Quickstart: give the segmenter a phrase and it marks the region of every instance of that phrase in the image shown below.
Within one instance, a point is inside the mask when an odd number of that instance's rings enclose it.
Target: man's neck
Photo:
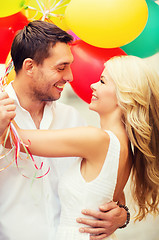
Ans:
[[[44,108],[46,103],[33,98],[27,93],[27,89],[25,87],[25,89],[20,86],[14,82],[13,83],[13,87],[17,96],[19,102],[21,107],[28,111],[30,114],[37,128],[40,128],[40,123],[42,119],[43,115]]]

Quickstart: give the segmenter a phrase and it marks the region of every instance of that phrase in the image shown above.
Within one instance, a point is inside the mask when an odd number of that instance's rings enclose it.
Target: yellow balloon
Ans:
[[[25,0],[1,0],[0,5],[0,17],[4,17],[9,16],[18,12],[21,10],[25,3]]]
[[[60,17],[53,17],[52,16],[51,21],[60,28],[66,31],[70,29],[67,24],[65,18],[66,17],[60,16],[62,17],[58,16]]]
[[[148,16],[148,8],[145,0],[82,0],[72,0],[68,5],[66,9],[65,14],[66,21],[71,30],[80,38],[87,43],[98,47],[105,48],[113,48],[122,46],[134,40],[141,33],[145,26],[147,22]]]
[[[64,15],[65,10],[70,0],[29,0],[27,5],[25,9],[24,8],[23,13],[30,21],[37,20],[41,20],[45,21],[52,22],[64,30],[68,30],[69,29],[66,23]]]

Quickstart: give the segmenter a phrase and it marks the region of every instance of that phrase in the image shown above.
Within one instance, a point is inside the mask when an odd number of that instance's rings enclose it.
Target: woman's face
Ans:
[[[116,95],[116,89],[115,84],[109,75],[108,71],[105,68],[101,75],[100,79],[98,82],[91,85],[91,89],[93,90],[91,102],[89,106],[89,109],[95,111],[100,115],[110,114],[112,112],[117,108],[118,104],[117,98]]]

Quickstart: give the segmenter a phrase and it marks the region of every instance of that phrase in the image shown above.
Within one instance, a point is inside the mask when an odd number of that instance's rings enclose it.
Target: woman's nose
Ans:
[[[92,90],[96,90],[96,87],[97,83],[92,83],[94,84],[90,84],[92,85],[90,86]]]

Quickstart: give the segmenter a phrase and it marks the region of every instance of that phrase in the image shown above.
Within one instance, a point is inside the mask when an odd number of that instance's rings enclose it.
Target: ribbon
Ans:
[[[25,175],[26,174],[21,173],[18,163],[18,159],[20,151],[21,146],[22,146],[28,158],[27,161],[31,160],[36,171],[38,171],[42,170],[44,164],[45,163],[41,162],[40,167],[38,167],[29,149],[28,145],[24,144],[22,140],[21,140],[17,131],[13,123],[11,121],[7,131],[3,145],[5,147],[8,137],[10,137],[11,147],[12,147],[11,150],[7,151],[6,147],[5,150],[8,152],[0,155],[0,160],[6,160],[7,155],[12,151],[14,151],[14,155],[10,162],[4,167],[0,169],[0,172],[6,169],[15,162],[17,168],[21,175],[27,178],[31,178]],[[13,63],[12,58],[9,62],[4,74],[5,75],[0,78],[0,90],[3,91],[4,91],[4,87],[7,85],[6,80],[6,78],[10,72],[13,68]],[[45,176],[49,173],[50,169],[50,167],[49,166],[45,173],[41,174],[43,175],[37,176],[36,175],[32,178],[41,178]]]

